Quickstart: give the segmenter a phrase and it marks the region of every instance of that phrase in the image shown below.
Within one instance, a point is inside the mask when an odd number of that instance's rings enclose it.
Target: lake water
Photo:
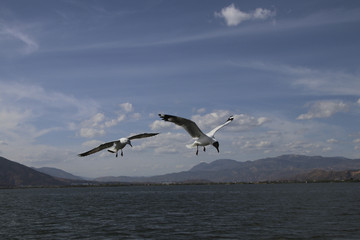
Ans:
[[[316,183],[314,184],[269,184],[205,185],[149,186],[99,187],[75,188],[11,189],[0,189],[0,239],[149,239],[340,239],[360,239],[360,183]]]

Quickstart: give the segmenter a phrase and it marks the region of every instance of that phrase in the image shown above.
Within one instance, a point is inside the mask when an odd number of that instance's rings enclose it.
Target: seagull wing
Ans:
[[[156,135],[160,133],[141,133],[143,134],[139,134],[128,137],[129,140],[144,138],[151,137]]]
[[[235,119],[234,118],[233,116],[230,116],[224,124],[218,126],[209,132],[207,135],[211,137],[214,137],[215,133],[220,129],[228,124]]]
[[[97,147],[90,150],[86,152],[79,154],[78,155],[78,156],[83,157],[100,151],[104,149],[109,148],[113,146],[115,142],[119,141],[117,140],[115,141],[113,141],[105,143],[102,144]]]
[[[198,138],[202,136],[203,135],[205,135],[196,124],[196,123],[191,120],[179,117],[176,116],[163,114],[159,114],[160,117],[165,121],[173,122],[174,123],[179,126],[183,127],[193,138]]]

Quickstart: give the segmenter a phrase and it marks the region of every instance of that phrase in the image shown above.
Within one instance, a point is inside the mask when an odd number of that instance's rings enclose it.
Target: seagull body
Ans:
[[[225,123],[218,126],[206,134],[203,133],[197,125],[196,123],[191,120],[184,118],[171,115],[163,114],[159,114],[160,118],[161,118],[165,121],[172,122],[177,125],[182,127],[196,140],[191,144],[186,146],[190,148],[195,147],[197,148],[196,155],[198,155],[198,146],[202,146],[204,151],[207,151],[206,150],[205,146],[212,145],[216,148],[219,153],[219,143],[215,138],[214,136],[217,131],[228,124],[234,119],[233,116],[230,116]]]
[[[132,148],[131,140],[136,139],[151,137],[156,135],[159,133],[144,133],[135,135],[125,138],[121,138],[118,140],[113,141],[104,143],[95,148],[92,149],[86,152],[77,155],[81,157],[82,157],[98,152],[107,148],[109,152],[117,154],[116,155],[117,158],[118,156],[118,151],[121,150],[121,156],[123,156],[123,150],[122,150],[128,143]]]

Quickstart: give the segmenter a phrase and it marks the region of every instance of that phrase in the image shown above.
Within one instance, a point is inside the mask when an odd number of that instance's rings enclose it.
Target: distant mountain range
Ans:
[[[283,155],[278,157],[259,159],[260,160],[242,162],[229,159],[222,159],[216,160],[210,163],[201,163],[186,171],[149,177],[130,177],[126,176],[97,178],[89,181],[56,168],[30,168],[2,157],[0,157],[0,188],[14,187],[45,186],[61,186],[81,184],[93,184],[129,183],[212,183],[235,182],[243,182],[252,183],[256,182],[277,181],[344,181],[353,180],[360,181],[360,159],[349,159],[341,157],[328,157],[296,155]]]
[[[174,182],[250,182],[279,181],[289,180],[294,181],[305,181],[314,179],[328,180],[341,180],[360,179],[360,173],[355,170],[360,170],[360,159],[349,159],[341,157],[327,157],[315,156],[293,155],[283,155],[278,157],[261,159],[252,161],[241,162],[229,159],[222,159],[214,161],[210,163],[200,163],[188,171],[181,172],[149,177],[105,177],[94,179],[95,181],[106,182],[151,182],[155,183]],[[347,176],[342,178],[332,179],[330,178],[341,175]],[[350,169],[352,173],[342,173],[349,171]],[[323,170],[321,171],[313,172],[316,170]],[[322,176],[315,176],[316,174]]]

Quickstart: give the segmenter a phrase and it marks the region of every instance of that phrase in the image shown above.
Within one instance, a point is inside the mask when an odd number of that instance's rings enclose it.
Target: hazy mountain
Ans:
[[[328,157],[314,156],[292,155],[283,155],[278,157],[261,159],[253,161],[242,162],[229,159],[221,159],[208,163],[201,163],[186,171],[150,177],[128,177],[124,176],[116,177],[104,177],[95,179],[95,181],[102,182],[141,182],[145,183],[188,182],[252,182],[273,181],[286,180],[305,181],[354,180],[360,180],[360,159],[349,159],[341,157]],[[53,186],[77,184],[85,184],[89,182],[64,171],[59,169],[51,168],[41,168],[36,170],[4,158],[0,156],[0,187],[39,186]]]
[[[298,179],[305,177],[307,173],[316,170],[330,171],[334,172],[355,169],[360,169],[360,159],[349,159],[341,157],[328,157],[314,156],[292,155],[283,155],[278,157],[261,159],[253,161],[240,162],[228,159],[222,159],[214,161],[210,163],[200,163],[188,171],[181,172],[149,177],[107,177],[95,179],[96,181],[109,182],[107,181],[116,182],[186,182],[190,181],[205,182],[259,182],[264,181],[293,180],[298,176]]]
[[[0,156],[0,187],[10,187],[33,186],[56,186],[65,185],[65,183],[53,177],[43,173],[37,171],[31,168],[18,163],[14,162]]]
[[[54,177],[59,178],[74,180],[84,180],[83,178],[78,176],[72,175],[72,174],[60,169],[48,167],[43,167],[41,168],[32,168],[35,169],[37,171],[41,172]]]

